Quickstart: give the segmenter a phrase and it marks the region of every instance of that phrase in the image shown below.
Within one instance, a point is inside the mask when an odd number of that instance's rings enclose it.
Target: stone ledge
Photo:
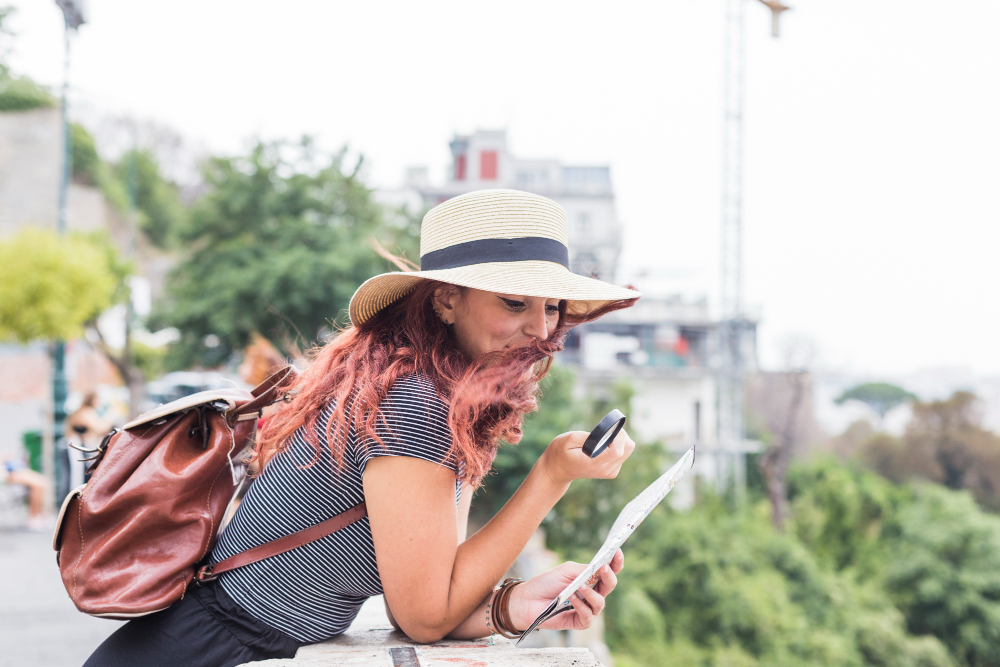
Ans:
[[[293,659],[280,659],[252,663],[253,667],[330,667],[344,665],[363,667],[393,667],[388,649],[395,647],[412,647],[416,651],[420,667],[489,667],[493,666],[576,667],[603,667],[587,648],[515,648],[509,641],[498,637],[495,646],[489,646],[486,640],[463,641],[459,640],[445,640],[432,644],[417,644],[400,632],[393,630],[385,614],[382,597],[372,597],[365,603],[351,627],[343,634],[330,640],[302,647]]]

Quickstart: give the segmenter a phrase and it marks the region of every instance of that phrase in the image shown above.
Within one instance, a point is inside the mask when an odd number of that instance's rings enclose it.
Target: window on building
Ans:
[[[455,157],[454,170],[454,179],[458,181],[463,181],[466,177],[466,154],[460,154]]]
[[[497,151],[481,151],[480,156],[480,178],[483,180],[497,180]]]
[[[590,217],[588,213],[583,212],[578,215],[578,225],[579,231],[583,234],[588,234],[591,230],[591,224]]]

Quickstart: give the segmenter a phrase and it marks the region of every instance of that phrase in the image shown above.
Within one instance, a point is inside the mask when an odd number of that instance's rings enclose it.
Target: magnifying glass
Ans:
[[[626,416],[616,409],[612,409],[589,434],[581,450],[590,457],[594,458],[601,454],[614,439],[623,427],[626,421]]]

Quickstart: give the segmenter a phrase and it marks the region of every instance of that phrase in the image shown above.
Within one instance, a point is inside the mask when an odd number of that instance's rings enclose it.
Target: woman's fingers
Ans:
[[[604,596],[595,590],[588,587],[585,587],[580,589],[579,593],[583,599],[589,606],[595,616],[601,613],[605,605],[605,600]]]
[[[601,596],[606,596],[617,586],[617,579],[616,575],[608,565],[602,567],[599,571],[600,578],[595,589]]]
[[[634,449],[635,444],[623,428],[617,435],[610,445],[606,454],[610,455],[604,460],[607,467],[605,476],[608,478],[616,478],[623,463],[631,454]]]
[[[585,629],[590,627],[593,622],[595,614],[593,610],[583,596],[583,588],[579,591],[570,596],[570,602],[577,614],[577,621],[576,625],[577,629]],[[592,593],[589,589],[585,589]]]
[[[617,550],[610,563],[610,567],[614,573],[620,572],[623,568],[624,562],[624,556],[623,551],[619,548]]]

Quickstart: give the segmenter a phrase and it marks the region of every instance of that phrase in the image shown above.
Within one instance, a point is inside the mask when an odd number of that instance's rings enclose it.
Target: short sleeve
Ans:
[[[359,442],[357,460],[362,474],[370,458],[381,456],[409,456],[445,466],[457,474],[459,470],[459,465],[452,450],[453,438],[448,425],[448,406],[439,396],[432,381],[424,375],[415,375],[400,379],[392,386],[379,407],[381,413],[376,425],[376,431],[383,444],[367,438]]]

